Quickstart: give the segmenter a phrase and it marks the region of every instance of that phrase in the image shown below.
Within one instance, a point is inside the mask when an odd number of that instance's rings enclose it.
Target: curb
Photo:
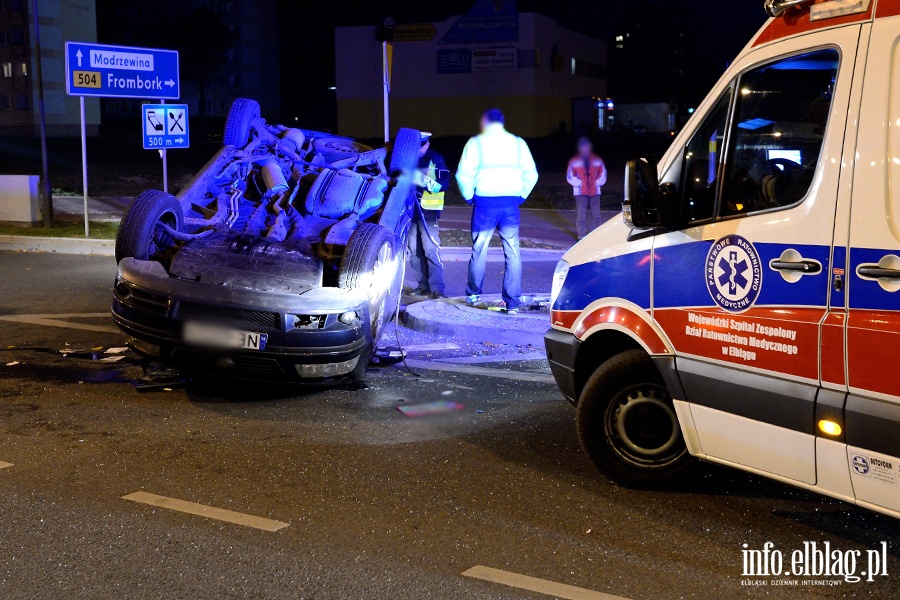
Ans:
[[[520,257],[523,262],[558,262],[569,249],[548,249],[520,248]],[[471,247],[442,247],[440,250],[440,255],[443,262],[458,262],[469,261],[471,257],[472,251]],[[490,248],[488,252],[487,262],[504,262],[504,257],[502,248]]]
[[[545,315],[535,315],[521,314],[514,316],[466,307],[464,298],[450,298],[441,300],[430,300],[408,305],[404,317],[404,322],[407,327],[422,332],[463,339],[468,341],[501,343],[522,346],[531,345],[542,349],[544,342],[544,336],[550,325],[549,317]],[[500,299],[500,295],[486,295],[483,297]]]
[[[0,251],[37,252],[45,252],[65,254],[106,256],[115,256],[115,240],[71,238],[58,238],[31,236],[18,236],[0,235]]]

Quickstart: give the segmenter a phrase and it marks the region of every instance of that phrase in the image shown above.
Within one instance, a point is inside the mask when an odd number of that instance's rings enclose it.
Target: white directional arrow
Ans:
[[[173,87],[175,84],[174,80],[170,80],[172,79],[165,81],[164,84],[170,87]]]
[[[79,49],[76,54],[78,65],[80,68],[82,65],[82,61],[83,55],[80,49]]]
[[[177,143],[180,145],[184,143],[184,139],[182,138],[176,138],[175,141]]]

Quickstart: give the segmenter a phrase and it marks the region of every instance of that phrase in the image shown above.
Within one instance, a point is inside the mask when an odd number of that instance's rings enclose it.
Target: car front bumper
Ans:
[[[373,346],[365,300],[354,292],[329,288],[317,288],[303,294],[286,294],[248,290],[170,277],[159,263],[127,258],[120,263],[112,306],[112,316],[119,327],[131,338],[131,346],[140,353],[168,365],[193,371],[240,379],[300,382],[309,382],[344,378],[352,373],[360,361],[368,361]],[[210,347],[187,343],[183,338],[184,324],[189,321],[205,321],[230,329],[265,334],[268,339],[264,350],[254,350]],[[358,318],[343,321],[340,316],[355,313]]]
[[[575,374],[575,360],[580,342],[572,333],[551,329],[545,335],[545,346],[551,371],[559,387],[566,399],[575,404],[577,403],[577,390]]]

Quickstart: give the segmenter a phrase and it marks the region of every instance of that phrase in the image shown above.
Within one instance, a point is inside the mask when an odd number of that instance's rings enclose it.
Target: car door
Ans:
[[[720,95],[687,142],[680,162],[662,166],[671,195],[681,202],[688,228],[658,235],[654,250],[653,315],[670,337],[676,351],[676,364],[703,456],[810,485],[816,484],[815,407],[820,384],[820,329],[829,302],[831,254],[844,134],[860,28],[850,26],[791,39],[747,55],[735,66],[740,75],[722,86]]]
[[[860,131],[849,228],[849,258],[846,271],[848,306],[846,345],[849,396],[846,404],[844,429],[851,480],[858,503],[900,511],[900,376],[895,365],[900,351],[900,16],[879,19],[873,24],[860,124]]]

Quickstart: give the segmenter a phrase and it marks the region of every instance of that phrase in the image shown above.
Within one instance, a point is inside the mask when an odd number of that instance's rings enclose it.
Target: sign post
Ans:
[[[154,99],[178,99],[180,95],[179,56],[177,51],[169,50],[104,45],[92,43],[65,42],[66,70],[67,74],[66,91],[69,96],[80,96],[83,189],[84,199],[85,237],[89,236],[89,219],[87,173],[87,155],[85,105],[85,96]]]

